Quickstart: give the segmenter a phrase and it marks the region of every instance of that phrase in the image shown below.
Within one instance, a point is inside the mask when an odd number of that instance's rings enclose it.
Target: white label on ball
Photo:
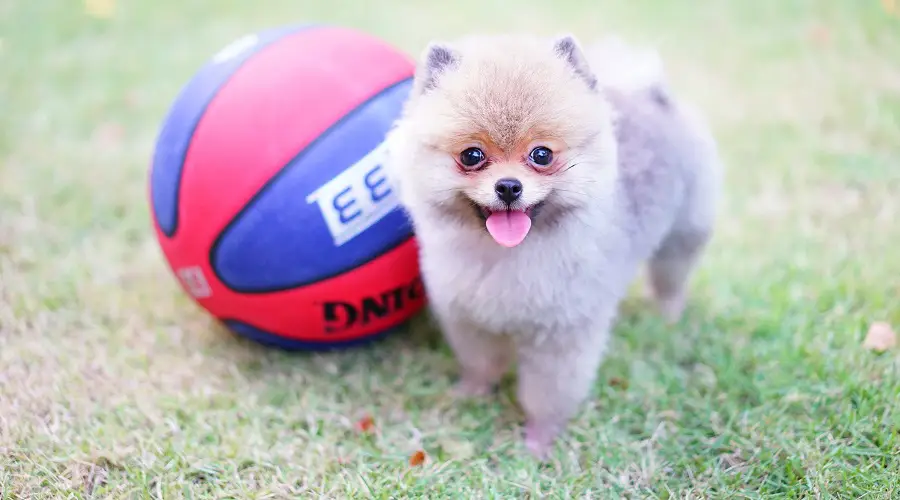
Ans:
[[[385,143],[381,143],[363,158],[320,187],[306,198],[307,203],[317,203],[334,241],[335,246],[340,246],[361,233],[399,206],[399,201],[389,182],[382,165],[386,150]]]
[[[192,296],[197,299],[207,298],[212,295],[212,291],[206,279],[202,270],[199,266],[192,266],[188,267],[179,268],[176,272],[183,285]]]

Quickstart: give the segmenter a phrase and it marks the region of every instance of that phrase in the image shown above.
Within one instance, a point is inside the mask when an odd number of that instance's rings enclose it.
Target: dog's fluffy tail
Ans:
[[[586,51],[589,63],[601,86],[628,93],[652,90],[665,94],[669,94],[664,65],[658,52],[653,48],[636,46],[627,43],[617,36],[607,36],[588,46]]]

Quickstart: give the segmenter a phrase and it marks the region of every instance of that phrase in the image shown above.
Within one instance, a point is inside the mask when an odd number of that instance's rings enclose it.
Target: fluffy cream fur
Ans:
[[[386,167],[415,228],[420,248],[421,267],[432,311],[461,365],[460,394],[487,395],[514,361],[518,367],[519,400],[527,416],[525,442],[532,453],[543,458],[590,391],[603,355],[618,305],[642,262],[649,261],[652,288],[662,313],[673,322],[682,314],[688,278],[712,231],[720,170],[713,140],[701,121],[689,119],[664,84],[661,66],[654,52],[631,53],[628,46],[612,39],[595,45],[589,60],[573,37],[487,36],[429,45],[420,60],[414,88],[403,115],[388,137],[390,157]],[[522,244],[506,249],[489,236],[479,209],[503,210],[493,185],[501,178],[518,178],[523,192],[515,207],[539,206],[531,216],[533,226]],[[492,161],[484,168],[470,173],[458,164],[460,152],[471,146],[482,148]],[[538,144],[554,152],[555,164],[543,170],[528,164],[528,152]]]

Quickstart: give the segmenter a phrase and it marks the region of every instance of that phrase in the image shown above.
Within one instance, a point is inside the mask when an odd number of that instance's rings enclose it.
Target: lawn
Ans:
[[[900,326],[900,7],[886,0],[782,0],[695,2],[684,0],[533,1],[463,0],[459,2],[270,0],[257,6],[236,0],[122,1],[109,13],[98,0],[92,17],[77,0],[0,0],[0,498],[294,498],[298,497],[619,498],[899,498],[900,484],[900,349],[878,354],[862,346],[867,329],[876,320]],[[660,46],[675,86],[707,110],[729,167],[720,229],[695,281],[692,302],[684,322],[668,328],[635,297],[626,303],[595,392],[545,465],[530,459],[520,441],[521,416],[509,381],[496,399],[456,404],[447,393],[456,375],[455,363],[440,336],[419,319],[409,329],[373,346],[332,354],[289,354],[260,347],[226,333],[181,292],[162,259],[151,231],[146,189],[148,164],[159,123],[178,90],[205,59],[241,33],[308,19],[353,26],[384,38],[416,55],[428,40],[481,30],[572,31],[585,40],[605,29]]]

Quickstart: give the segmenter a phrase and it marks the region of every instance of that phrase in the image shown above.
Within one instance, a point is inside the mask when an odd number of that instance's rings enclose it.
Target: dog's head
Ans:
[[[403,116],[390,136],[390,169],[408,211],[430,210],[456,217],[480,231],[486,230],[500,246],[517,246],[541,220],[563,217],[607,194],[615,176],[616,152],[611,108],[603,96],[576,40],[569,35],[550,40],[533,37],[494,36],[465,39],[453,44],[432,43],[423,54],[416,73],[414,87]]]

